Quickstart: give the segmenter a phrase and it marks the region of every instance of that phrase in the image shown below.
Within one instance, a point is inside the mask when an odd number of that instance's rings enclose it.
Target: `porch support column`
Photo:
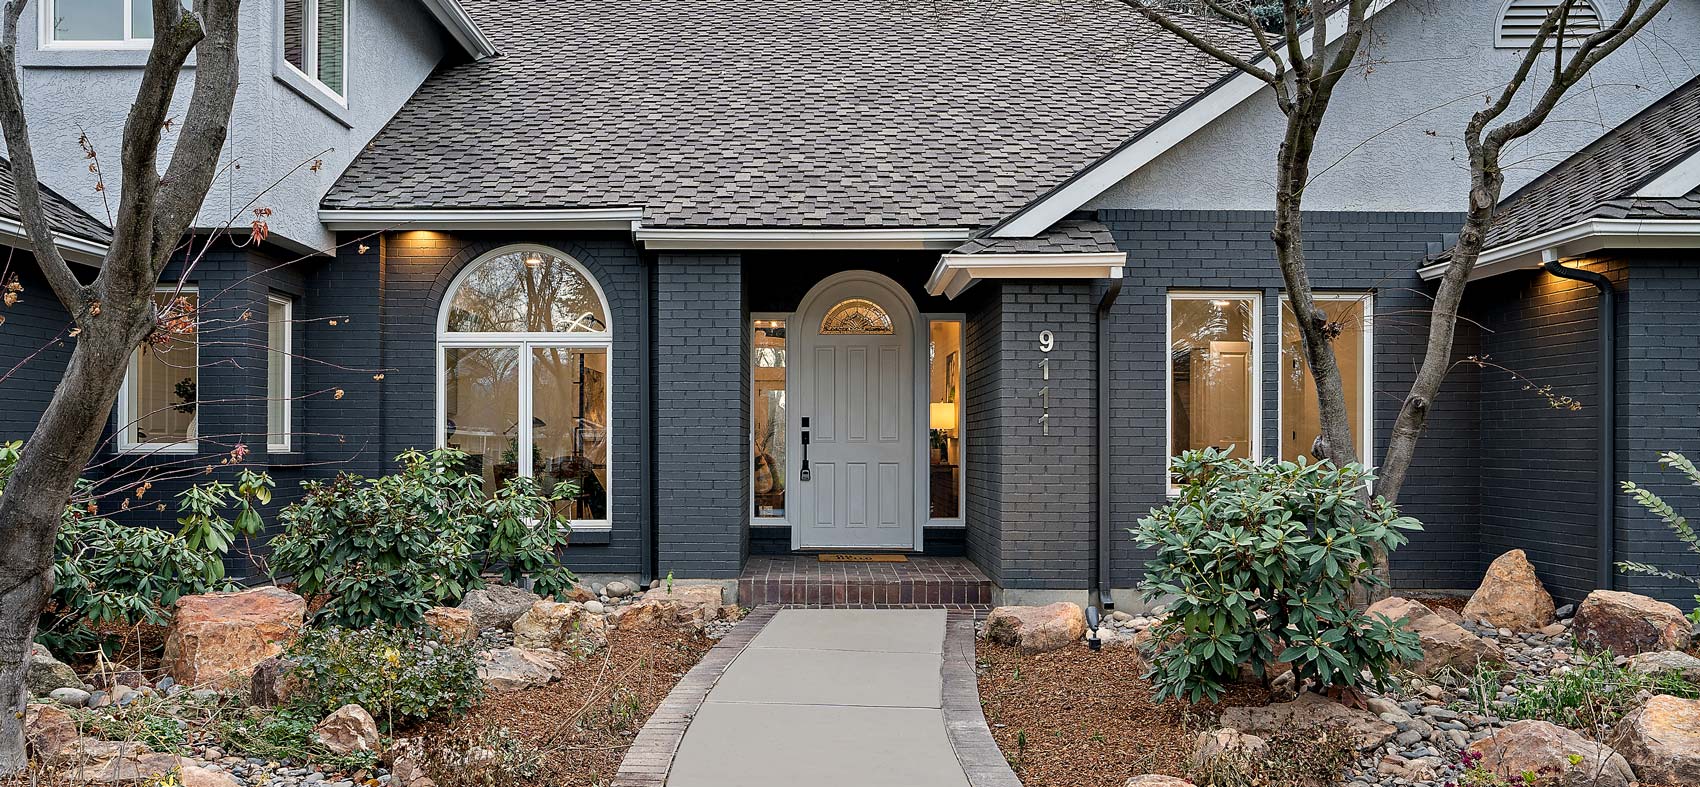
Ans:
[[[748,551],[750,381],[748,373],[747,304],[739,254],[661,253],[657,258],[655,276],[655,468],[657,573],[682,579],[737,578]]]

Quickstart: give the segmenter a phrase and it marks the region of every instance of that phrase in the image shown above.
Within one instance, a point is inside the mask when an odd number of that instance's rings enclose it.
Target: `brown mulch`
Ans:
[[[490,695],[453,724],[431,724],[420,733],[428,741],[461,737],[489,727],[504,727],[527,748],[540,752],[545,770],[537,784],[577,787],[606,784],[612,777],[639,730],[677,682],[715,643],[700,633],[660,628],[637,631],[612,630],[607,648],[572,662],[563,672],[562,679],[545,687]]]
[[[1083,643],[1049,653],[1027,656],[1012,648],[980,641],[977,646],[980,697],[991,732],[1026,787],[1121,787],[1130,776],[1151,773],[1182,775],[1197,734],[1212,727],[1222,706],[1269,704],[1268,692],[1260,685],[1235,686],[1219,704],[1153,703],[1151,684],[1140,678],[1146,667],[1133,648],[1117,647],[1093,652]]]
[[[1461,613],[1468,601],[1468,597],[1454,596],[1431,596],[1415,595],[1409,597],[1433,610],[1437,611],[1441,608],[1449,609],[1455,612]]]

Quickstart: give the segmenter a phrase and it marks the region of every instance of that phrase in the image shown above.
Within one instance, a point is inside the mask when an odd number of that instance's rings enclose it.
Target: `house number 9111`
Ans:
[[[1040,422],[1043,434],[1049,436],[1049,413],[1048,400],[1050,372],[1048,353],[1054,349],[1055,343],[1053,333],[1049,330],[1044,330],[1039,333],[1039,348],[1041,352],[1047,354],[1039,363],[1043,385],[1039,391],[1039,396],[1041,403],[1041,411]]]

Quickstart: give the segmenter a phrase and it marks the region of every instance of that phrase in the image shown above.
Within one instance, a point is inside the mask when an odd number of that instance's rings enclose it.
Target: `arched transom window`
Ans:
[[[579,528],[607,527],[609,502],[611,337],[607,303],[597,282],[579,262],[557,250],[540,246],[512,246],[479,257],[458,276],[445,297],[439,332],[439,443],[467,453],[489,492],[514,476],[534,477],[547,489],[561,482],[574,482],[582,491],[563,513]]]

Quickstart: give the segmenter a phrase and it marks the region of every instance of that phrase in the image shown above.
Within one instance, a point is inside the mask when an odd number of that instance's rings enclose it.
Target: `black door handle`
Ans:
[[[802,430],[800,435],[802,451],[799,479],[805,483],[811,480],[811,472],[809,468],[808,453],[808,447],[810,443],[810,417],[801,417]]]

